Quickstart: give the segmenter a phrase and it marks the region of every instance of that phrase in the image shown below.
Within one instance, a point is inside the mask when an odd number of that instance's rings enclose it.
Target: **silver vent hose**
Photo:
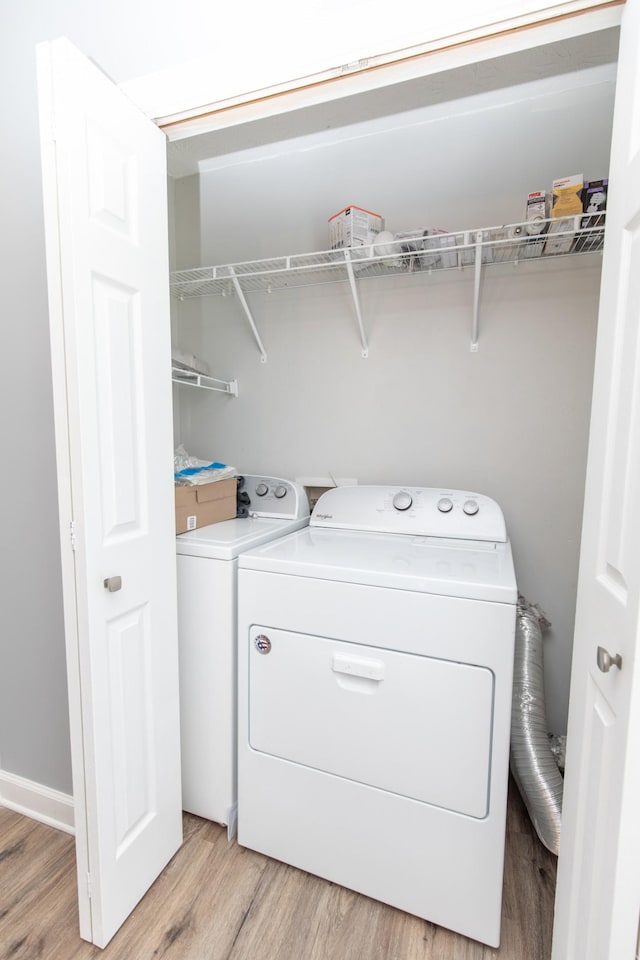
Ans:
[[[558,856],[561,827],[563,779],[550,745],[545,716],[543,666],[543,645],[542,630],[550,625],[543,614],[522,596],[518,599],[511,724],[510,768],[537,834],[547,849]]]

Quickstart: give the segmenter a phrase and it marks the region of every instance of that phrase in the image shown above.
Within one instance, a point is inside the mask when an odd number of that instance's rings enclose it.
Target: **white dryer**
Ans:
[[[235,833],[236,805],[236,637],[237,576],[238,558],[243,551],[297,530],[310,522],[308,500],[302,487],[286,480],[260,476],[245,476],[242,487],[247,515],[203,527],[176,537],[177,562],[182,778],[182,801],[184,810],[228,826],[230,837]]]
[[[331,490],[319,499],[307,528],[239,556],[238,589],[239,668],[238,840],[241,844],[495,947],[499,942],[503,872],[514,638],[517,591],[510,547],[501,510],[493,500],[477,494],[450,490],[361,486]]]

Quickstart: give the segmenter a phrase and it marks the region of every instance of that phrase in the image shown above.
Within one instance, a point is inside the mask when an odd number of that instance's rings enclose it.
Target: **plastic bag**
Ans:
[[[237,472],[234,467],[215,461],[206,461],[190,456],[181,444],[174,452],[174,479],[177,484],[184,485],[198,485],[237,476]]]

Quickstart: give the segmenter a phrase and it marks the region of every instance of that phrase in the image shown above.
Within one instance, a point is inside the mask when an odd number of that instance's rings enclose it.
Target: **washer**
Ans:
[[[308,528],[240,555],[238,577],[239,678],[238,840],[241,844],[495,947],[499,944],[504,852],[514,638],[517,591],[511,552],[502,511],[492,499],[475,493],[424,488],[362,486],[330,490],[318,500]]]
[[[183,810],[228,826],[229,837],[234,835],[236,816],[236,621],[238,557],[244,550],[281,537],[309,524],[309,505],[303,488],[287,480],[260,476],[245,476],[241,488],[249,515],[203,527],[176,537],[177,560],[182,782]]]

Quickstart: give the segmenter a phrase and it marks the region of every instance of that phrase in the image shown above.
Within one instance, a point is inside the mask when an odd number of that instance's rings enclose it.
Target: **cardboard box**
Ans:
[[[397,245],[398,255],[397,260],[410,270],[429,269],[443,267],[457,267],[458,263],[456,235],[442,228],[425,228],[417,230],[395,234],[395,239],[402,242]]]
[[[582,197],[584,217],[581,226],[596,225],[604,225],[607,201],[608,185],[608,179],[604,179],[587,182],[584,185]],[[598,214],[602,216],[591,216]]]
[[[204,484],[194,485],[175,485],[175,517],[177,534],[236,517],[237,511],[237,481],[235,477]]]
[[[526,222],[526,232],[531,235],[537,235],[546,231],[547,227],[545,221],[549,219],[551,214],[551,193],[547,191],[533,191],[528,194],[527,199],[525,220]]]
[[[568,217],[581,214],[583,210],[582,194],[584,183],[582,174],[563,178],[553,181],[552,204],[552,218]]]
[[[486,263],[493,262],[494,252],[492,244],[487,242],[500,238],[491,230],[474,230],[463,233],[464,244],[461,253],[461,261],[463,266],[475,265],[476,261],[476,244],[484,244],[481,249],[481,262]]]
[[[432,228],[424,231],[424,250],[437,251],[436,260],[442,268],[458,267],[458,256],[456,250],[457,243],[455,234],[451,234],[449,231],[439,228]],[[430,259],[429,255],[425,260],[424,265],[430,266]]]
[[[409,271],[417,270],[422,268],[423,261],[424,239],[423,234],[426,232],[422,229],[402,232],[395,234],[396,248],[397,254],[394,260],[394,266],[400,266]]]
[[[552,197],[550,191],[532,191],[527,196],[525,219],[525,232],[530,238],[527,243],[523,245],[518,255],[524,258],[530,258],[540,256],[544,250],[545,236],[548,229],[548,221],[551,215]]]
[[[604,229],[606,213],[608,186],[608,179],[585,182],[582,195],[583,213],[580,223],[582,228],[600,228],[596,232],[584,233],[579,233],[576,240],[575,251],[581,250],[588,252],[601,250],[604,242]]]
[[[571,251],[574,241],[575,233],[572,229],[574,225],[574,217],[583,213],[582,194],[584,183],[582,174],[563,178],[553,181],[551,221],[544,250],[544,255],[567,253]],[[559,232],[564,235],[556,236]]]
[[[372,243],[377,235],[384,230],[384,218],[380,215],[353,205],[343,209],[329,219],[329,244],[331,249],[360,246]]]

